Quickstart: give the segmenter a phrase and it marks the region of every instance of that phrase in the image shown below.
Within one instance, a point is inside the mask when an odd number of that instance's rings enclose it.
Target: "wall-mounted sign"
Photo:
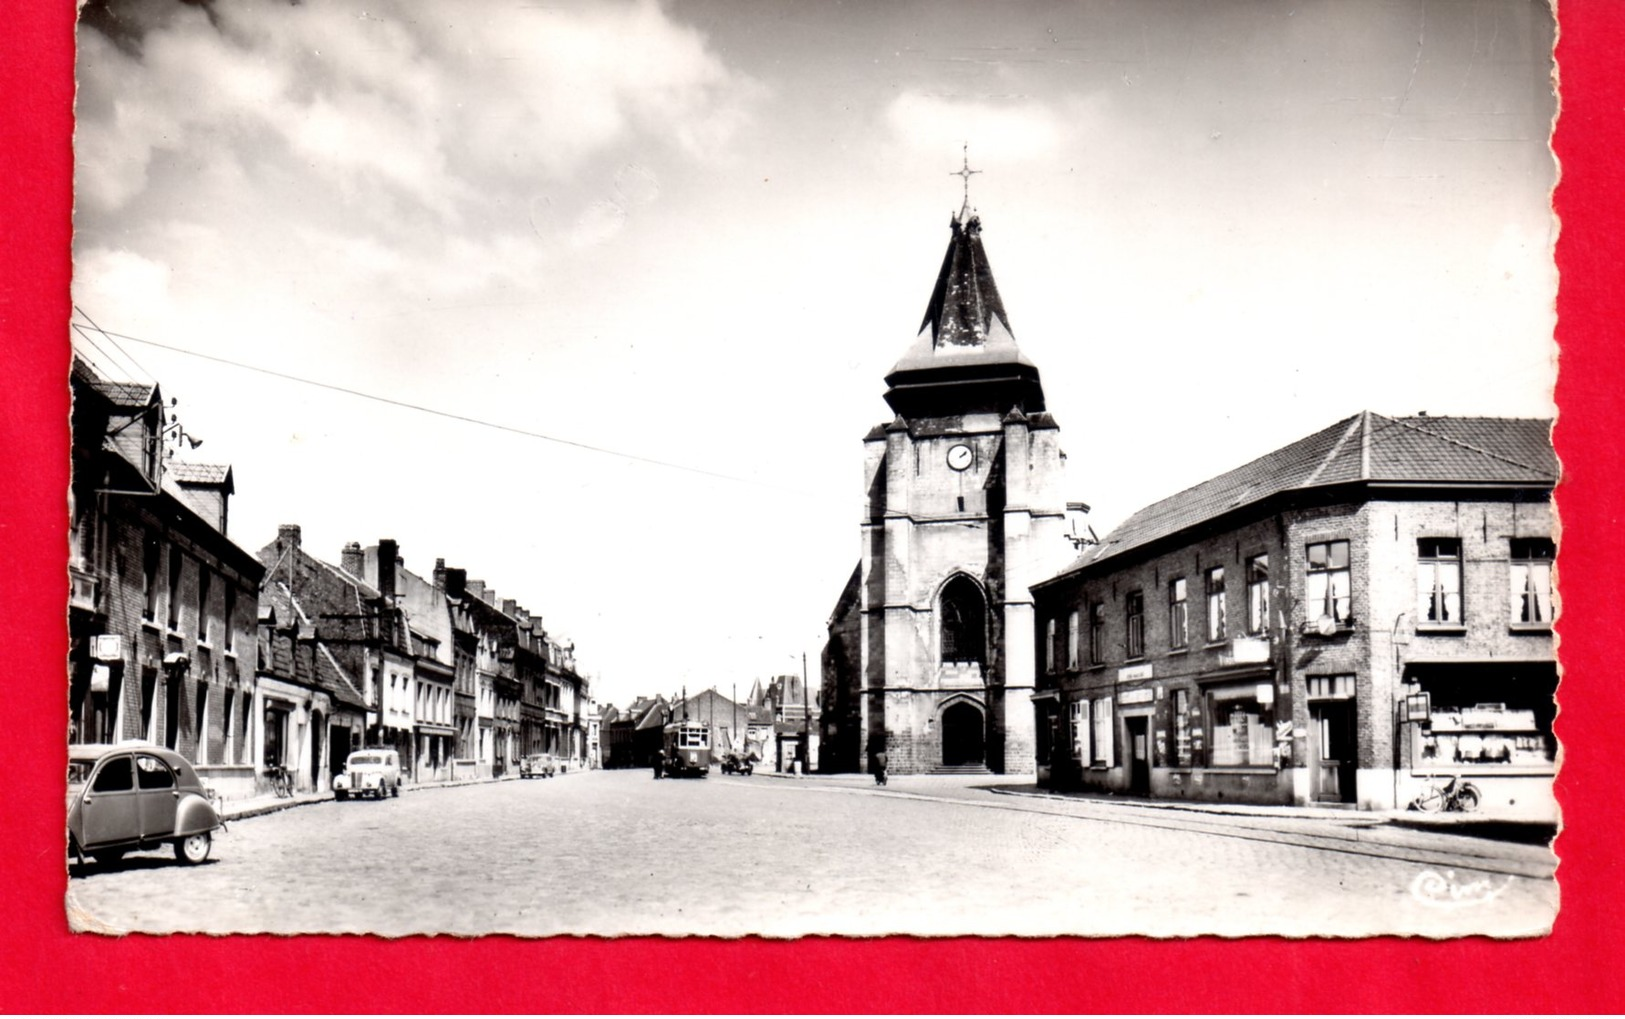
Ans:
[[[1231,661],[1238,663],[1257,663],[1268,662],[1270,655],[1270,642],[1263,638],[1236,637],[1231,641]]]
[[[91,657],[99,661],[113,661],[120,660],[123,656],[121,635],[113,634],[96,635],[91,638]]]
[[[1149,688],[1141,688],[1122,692],[1119,696],[1119,703],[1124,706],[1151,703],[1154,698],[1153,690]]]
[[[1264,683],[1258,685],[1256,691],[1256,698],[1261,705],[1273,704],[1275,700],[1275,689],[1273,683]]]
[[[1153,675],[1153,667],[1151,663],[1143,663],[1118,669],[1118,682],[1131,682],[1151,679]]]

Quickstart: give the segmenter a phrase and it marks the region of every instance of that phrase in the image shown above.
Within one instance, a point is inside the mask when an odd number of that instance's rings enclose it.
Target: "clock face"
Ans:
[[[956,471],[962,471],[966,469],[972,464],[974,457],[972,449],[968,445],[956,444],[947,451],[947,463],[950,468]]]

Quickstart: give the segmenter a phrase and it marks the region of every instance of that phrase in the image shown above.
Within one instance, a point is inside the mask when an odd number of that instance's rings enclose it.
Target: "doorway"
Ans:
[[[985,736],[982,712],[973,704],[962,701],[947,707],[942,714],[942,761],[944,766],[981,765],[985,760]]]
[[[1151,791],[1148,719],[1144,716],[1125,718],[1130,752],[1129,793],[1136,796],[1149,796]]]
[[[1354,730],[1354,702],[1350,700],[1310,701],[1311,726],[1309,751],[1313,799],[1322,802],[1354,803],[1356,798],[1356,752]]]

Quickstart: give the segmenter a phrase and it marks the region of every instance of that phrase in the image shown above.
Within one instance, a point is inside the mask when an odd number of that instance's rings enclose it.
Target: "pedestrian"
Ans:
[[[664,755],[663,751],[657,751],[653,759],[653,777],[657,780],[663,777],[664,763]]]
[[[887,783],[887,754],[883,750],[876,753],[875,758],[875,782],[877,786],[885,786]]]

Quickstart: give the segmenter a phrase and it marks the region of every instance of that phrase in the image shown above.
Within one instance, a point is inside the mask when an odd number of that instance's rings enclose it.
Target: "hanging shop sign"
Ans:
[[[94,635],[91,639],[91,657],[99,661],[107,662],[120,660],[123,656],[122,645],[122,636],[115,634]]]

